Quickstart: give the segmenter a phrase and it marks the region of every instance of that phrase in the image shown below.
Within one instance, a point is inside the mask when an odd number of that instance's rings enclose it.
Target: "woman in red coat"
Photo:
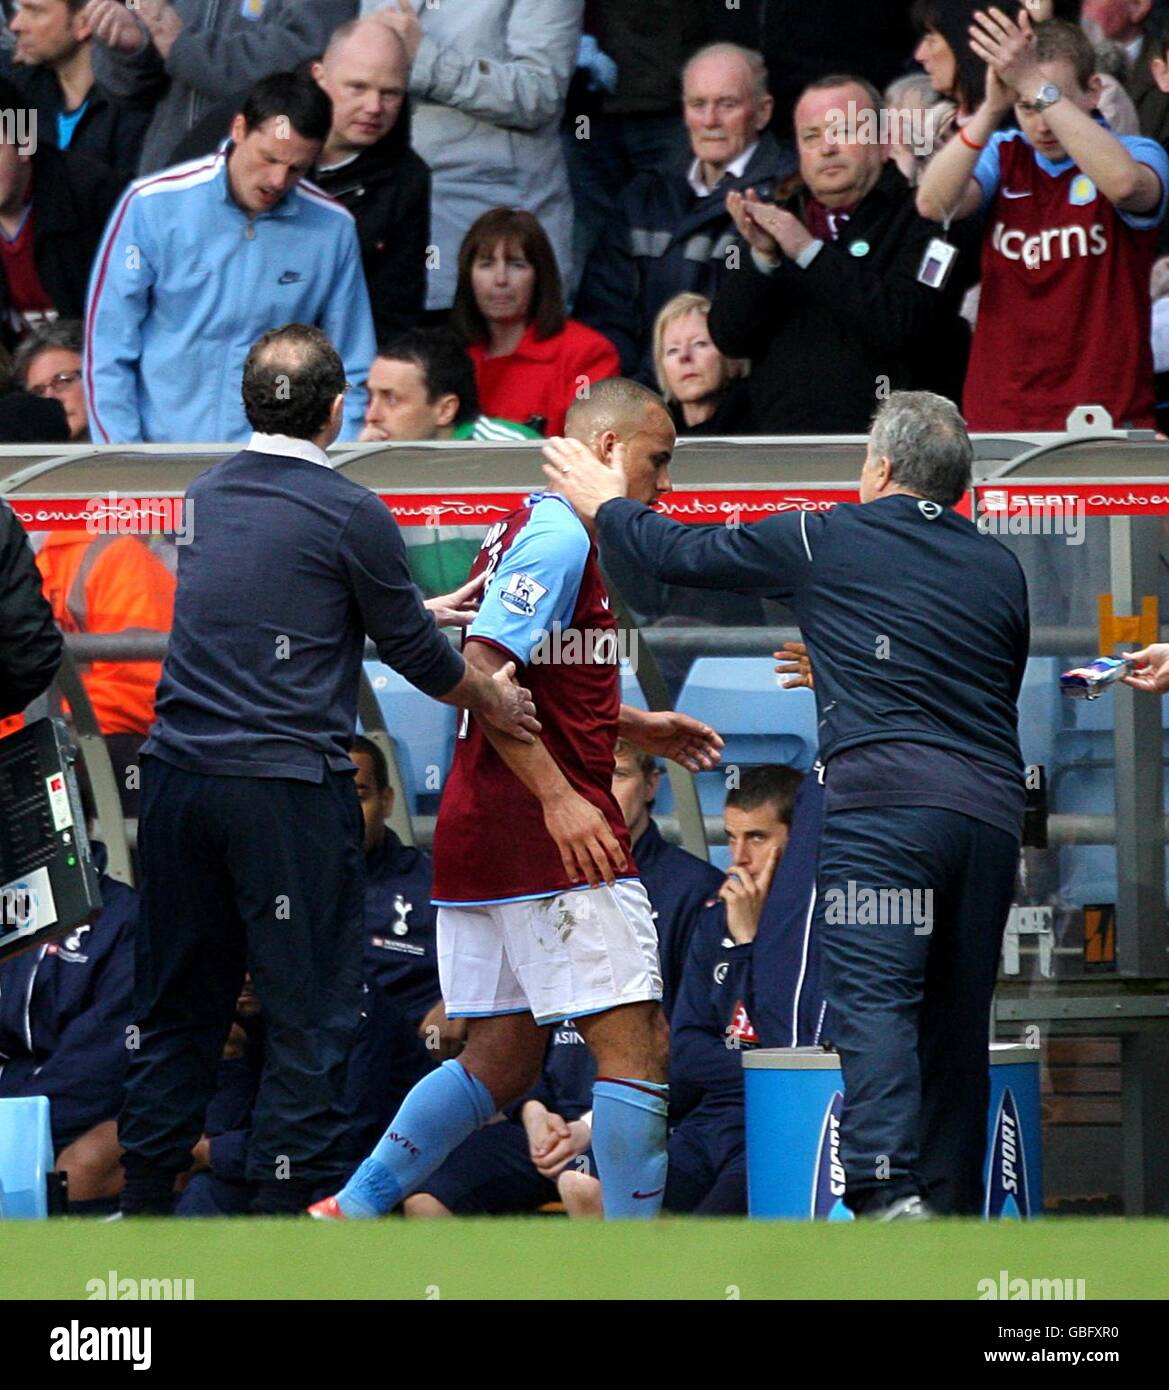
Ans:
[[[529,423],[541,416],[545,435],[561,435],[568,408],[590,383],[620,375],[619,354],[606,337],[566,316],[560,276],[552,247],[538,220],[530,213],[499,207],[482,214],[471,227],[460,248],[457,285],[450,323],[466,344],[474,364],[481,410],[489,416]]]

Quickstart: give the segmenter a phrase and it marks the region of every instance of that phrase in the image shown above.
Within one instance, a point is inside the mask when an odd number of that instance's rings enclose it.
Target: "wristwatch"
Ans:
[[[1027,105],[1030,111],[1036,114],[1041,113],[1061,99],[1063,94],[1060,88],[1055,83],[1045,83],[1040,89],[1035,98]]]

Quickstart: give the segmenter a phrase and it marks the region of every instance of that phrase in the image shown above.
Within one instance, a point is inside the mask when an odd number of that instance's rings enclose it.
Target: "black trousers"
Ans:
[[[820,847],[817,916],[822,951],[821,976],[829,1011],[826,1029],[840,1053],[845,1091],[839,1141],[849,1208],[858,1215],[877,1210],[906,1195],[922,1195],[942,1214],[977,1214],[981,1207],[989,1093],[988,1052],[990,1010],[1003,932],[1013,895],[1019,852],[1018,841],[1002,830],[954,811],[924,807],[881,807],[826,815]]]
[[[203,1133],[204,1117],[245,971],[250,971],[265,1017],[265,1061],[253,1119],[247,1178],[259,1185],[259,1210],[298,1210],[301,1196],[345,1169],[347,1122],[343,1095],[347,1058],[360,1019],[363,894],[362,818],[351,775],[328,773],[322,782],[198,775],[149,756],[143,762],[139,852],[143,875],[141,912],[135,955],[135,1012],[138,1036],[132,1037],[126,1096],[118,1127],[127,1175],[123,1210],[140,1209],[190,1163],[190,1150]]]

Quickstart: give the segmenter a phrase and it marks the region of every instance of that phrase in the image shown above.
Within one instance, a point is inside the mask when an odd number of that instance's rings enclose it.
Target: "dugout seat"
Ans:
[[[434,813],[453,757],[458,712],[453,706],[443,705],[423,694],[390,667],[376,661],[366,661],[365,670],[394,744],[411,815]]]
[[[48,1174],[53,1169],[54,1159],[50,1122],[50,1102],[46,1096],[0,1099],[0,1219],[45,1219],[48,1214]]]
[[[694,662],[678,695],[677,709],[709,724],[726,740],[720,769],[697,775],[696,782],[704,815],[721,814],[726,794],[726,769],[734,765],[778,764],[794,767],[805,773],[810,770],[817,751],[817,720],[814,695],[809,689],[783,689],[771,658],[734,658],[702,657]]]
[[[1115,903],[1117,892],[1115,847],[1106,845],[1069,845],[1060,848],[1060,898],[1071,906],[1082,906],[1089,903]],[[1109,816],[1115,813],[1115,777],[1112,763],[1084,763],[1059,768],[1052,784],[1052,813]],[[1169,814],[1169,779],[1165,781],[1164,791],[1166,810]],[[1166,855],[1166,882],[1169,886],[1169,849]],[[1103,699],[1089,703],[1104,703]]]

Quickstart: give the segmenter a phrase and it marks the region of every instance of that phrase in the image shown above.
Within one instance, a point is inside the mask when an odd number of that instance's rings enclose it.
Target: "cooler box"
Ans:
[[[853,1220],[843,1202],[844,1172],[839,1160],[839,1126],[843,1097],[843,1083],[837,1054],[812,1048],[751,1050],[744,1053],[749,1215],[757,1218]],[[1018,1219],[1042,1214],[1041,1130],[1038,1051],[1010,1044],[991,1044],[989,1056],[990,1088],[984,1217]]]

